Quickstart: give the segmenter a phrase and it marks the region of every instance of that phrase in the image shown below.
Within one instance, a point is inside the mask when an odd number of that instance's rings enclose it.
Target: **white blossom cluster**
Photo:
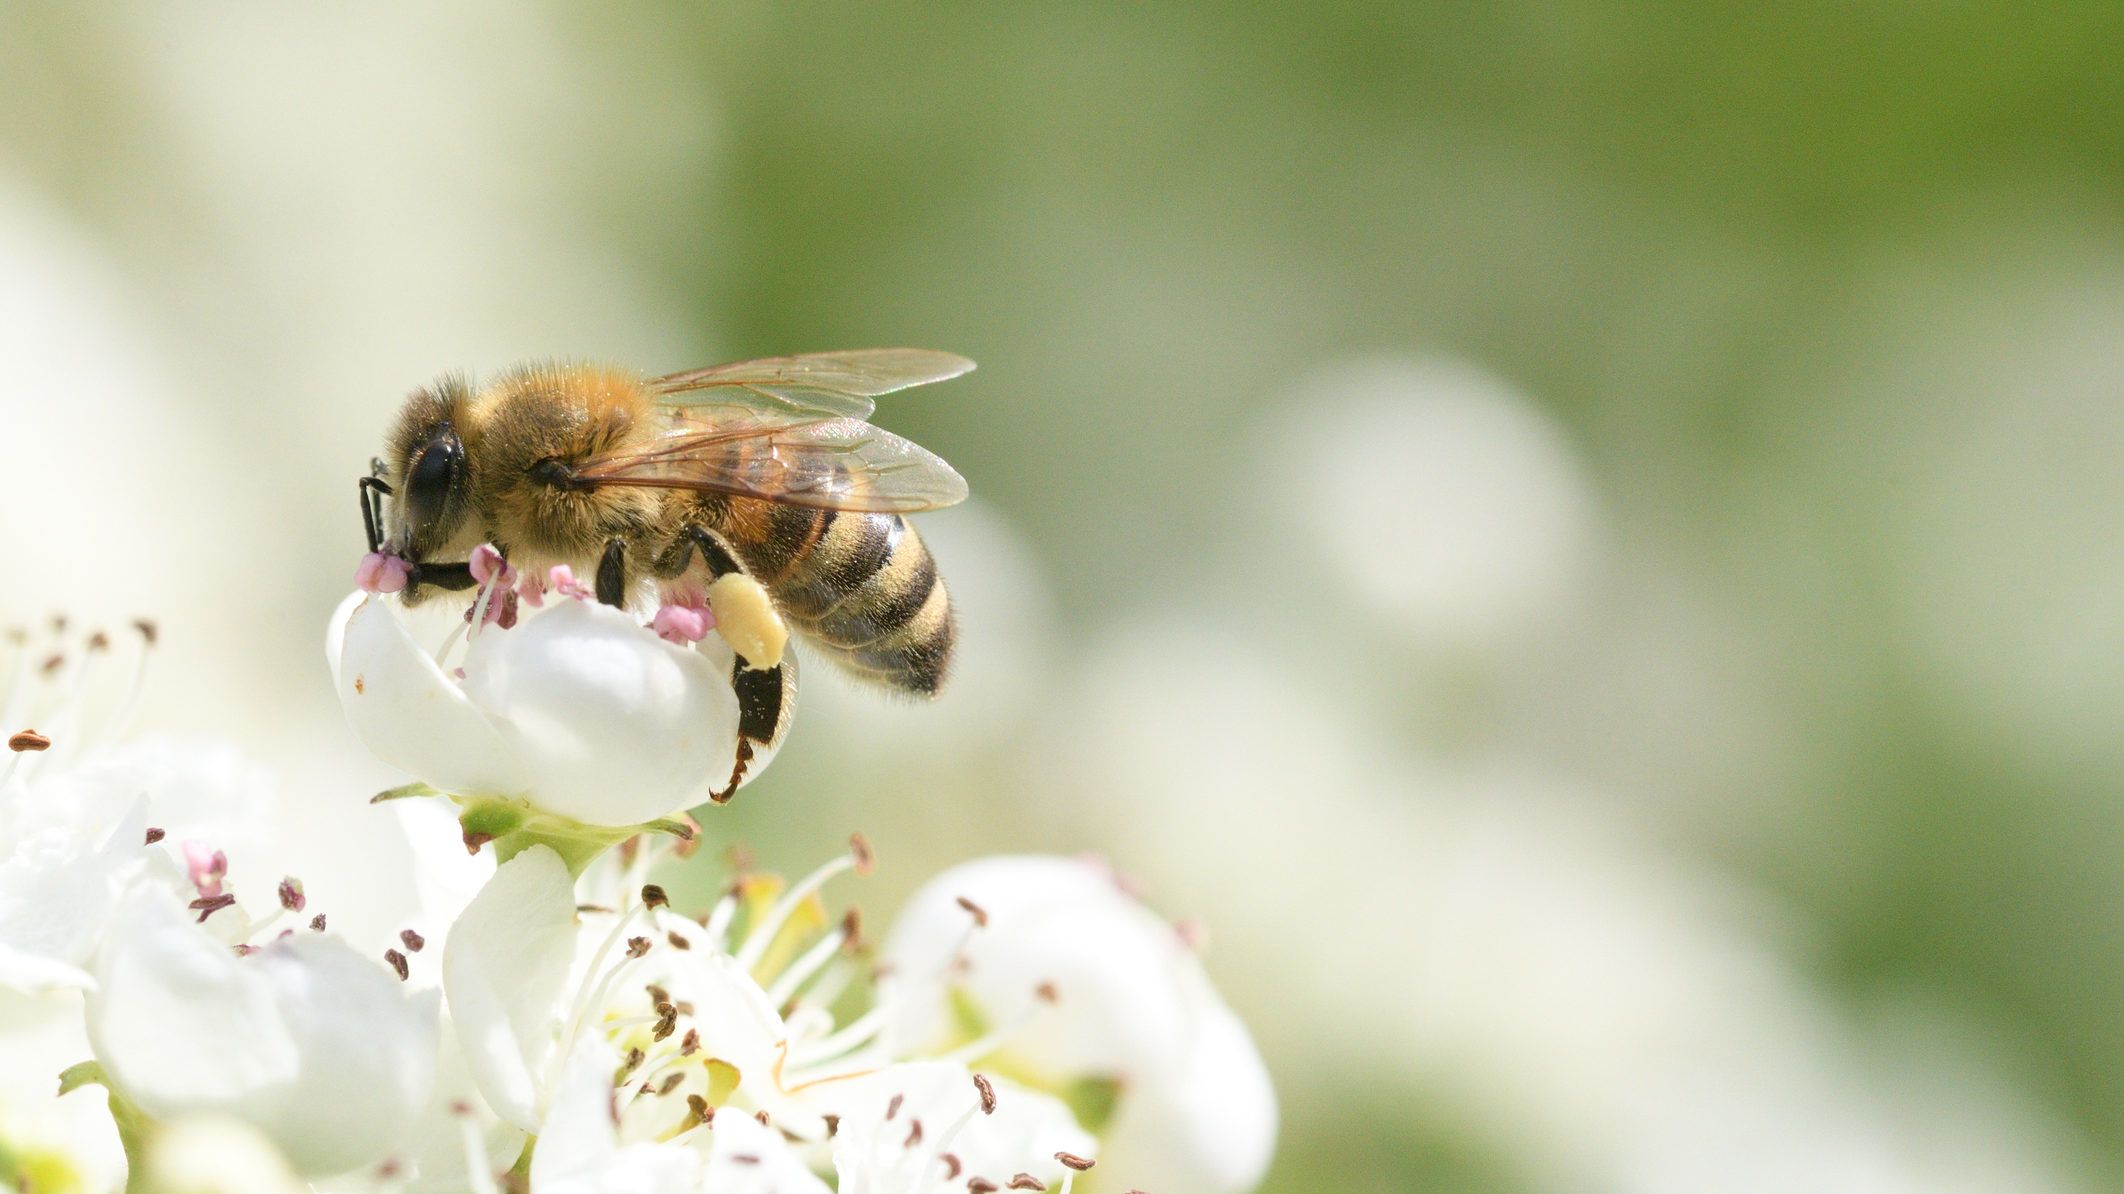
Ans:
[[[326,649],[349,721],[370,750],[416,777],[375,815],[403,817],[416,858],[448,858],[457,875],[415,874],[425,934],[406,927],[382,950],[360,948],[298,876],[249,872],[271,782],[226,746],[128,738],[94,674],[116,656],[108,639],[53,631],[15,644],[16,670],[0,702],[0,960],[0,1178],[18,1190],[627,1192],[1246,1191],[1261,1178],[1275,1138],[1275,1101],[1252,1039],[1210,985],[1188,935],[1149,912],[1101,862],[1061,857],[987,857],[938,874],[874,942],[853,910],[831,911],[832,880],[875,865],[865,841],[793,883],[731,855],[703,908],[679,908],[654,877],[714,863],[684,813],[728,774],[738,726],[727,647],[665,641],[632,616],[556,588],[546,603],[505,620],[469,617],[432,651],[395,598],[356,593],[334,617]],[[47,1056],[78,1021],[79,1064],[49,1068]]]

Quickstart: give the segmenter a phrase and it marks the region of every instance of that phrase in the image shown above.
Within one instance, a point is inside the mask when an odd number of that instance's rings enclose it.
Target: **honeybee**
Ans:
[[[479,543],[493,544],[514,566],[542,571],[561,563],[594,580],[598,600],[621,607],[652,587],[668,601],[700,603],[706,596],[766,594],[749,617],[717,618],[739,659],[732,675],[742,709],[736,787],[752,749],[778,742],[793,702],[793,668],[779,655],[783,625],[851,673],[901,692],[933,697],[946,679],[957,634],[952,604],[934,560],[905,515],[955,504],[968,492],[961,476],[932,452],[866,422],[879,395],[957,377],[975,366],[960,356],[921,349],[876,349],[751,360],[651,378],[607,366],[547,364],[520,367],[481,387],[449,375],[409,396],[360,494],[370,551],[396,556],[408,566],[404,601],[416,604],[432,591],[472,588],[469,554]],[[746,635],[729,635],[724,621],[752,623]]]

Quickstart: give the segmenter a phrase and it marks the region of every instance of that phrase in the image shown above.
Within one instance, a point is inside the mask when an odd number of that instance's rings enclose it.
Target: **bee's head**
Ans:
[[[394,492],[389,543],[398,553],[413,563],[431,558],[460,534],[470,512],[471,470],[457,421],[468,392],[462,379],[445,379],[433,387],[417,391],[408,399],[392,437],[386,462]]]

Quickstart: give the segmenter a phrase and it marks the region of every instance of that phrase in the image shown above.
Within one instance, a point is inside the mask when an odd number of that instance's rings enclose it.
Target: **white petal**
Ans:
[[[533,1155],[532,1181],[540,1191],[577,1185],[594,1188],[596,1176],[610,1165],[619,1149],[617,1127],[611,1117],[612,1077],[622,1063],[618,1053],[599,1034],[587,1033],[568,1058],[552,1093],[544,1120],[538,1126],[538,1143]]]
[[[1190,1064],[1171,1081],[1129,1088],[1103,1141],[1108,1156],[1117,1163],[1116,1176],[1139,1188],[1192,1190],[1208,1194],[1234,1194],[1255,1188],[1266,1170],[1274,1149],[1278,1115],[1274,1092],[1265,1066],[1246,1028],[1232,1012],[1220,1005],[1207,1009],[1200,1024]]]
[[[349,593],[335,609],[327,623],[325,642],[325,654],[336,692],[341,682],[341,665],[346,635],[346,626],[354,611],[364,603],[371,594],[358,589]]]
[[[270,1129],[299,1171],[316,1174],[341,1172],[409,1148],[419,1116],[427,1109],[433,1084],[438,1035],[439,992],[403,992],[398,979],[376,961],[357,954],[337,938],[298,933],[245,960],[264,970],[274,984],[275,1006],[296,1041],[300,1066],[295,1090],[284,1102]]]
[[[491,1107],[504,1120],[529,1132],[539,1129],[542,1074],[554,1048],[555,1026],[564,1013],[570,967],[577,935],[573,881],[555,852],[539,845],[503,864],[450,930],[443,957],[443,984],[466,1064]]]
[[[697,804],[729,774],[736,741],[737,705],[726,667],[717,667],[707,654],[661,641],[620,609],[570,599],[525,619],[512,630],[483,632],[467,652],[465,692],[505,730],[528,773],[531,801],[546,811],[589,824],[622,825],[653,819]]]
[[[901,975],[936,975],[944,969],[968,929],[969,915],[956,901],[969,898],[988,915],[966,947],[967,969],[950,979],[993,1024],[1025,1007],[1025,989],[1044,980],[1054,983],[1057,1005],[1042,1009],[1004,1045],[1012,1061],[1051,1088],[1086,1077],[1121,1081],[1121,1097],[1102,1140],[1117,1180],[1146,1189],[1171,1188],[1222,1194],[1252,1188],[1265,1169],[1273,1146],[1278,1112],[1269,1076],[1245,1027],[1217,995],[1194,954],[1175,931],[1122,889],[1103,865],[1083,859],[997,856],[947,870],[915,895],[888,938],[881,955]],[[902,1055],[954,1044],[955,1026],[943,983],[932,986],[930,996],[905,999],[893,1046]]]
[[[475,1164],[492,1175],[508,1170],[523,1151],[527,1133],[498,1119],[486,1105],[466,1064],[453,1025],[445,1021],[440,1030],[435,1084],[428,1106],[405,1156],[412,1177],[405,1188],[407,1194],[462,1194],[472,1188],[467,1166]],[[468,1115],[478,1144],[468,1155],[466,1129]]]
[[[141,868],[143,848],[138,830],[123,847],[114,840],[100,846],[78,831],[50,829],[31,836],[0,864],[0,984],[21,991],[87,987],[94,982],[86,967],[102,939],[103,928],[123,879]]]
[[[293,1037],[273,1012],[270,989],[255,968],[241,968],[229,950],[203,933],[187,932],[182,916],[156,908],[135,932],[116,934],[102,970],[102,989],[88,1000],[87,1021],[96,1052],[130,1097],[151,1115],[173,1115],[190,1107],[216,1105],[262,1117],[270,1113],[276,1092],[292,1086],[299,1062]]]
[[[160,1194],[299,1194],[307,1190],[269,1139],[245,1121],[218,1113],[184,1115],[160,1127],[152,1136],[146,1159],[146,1178],[139,1184]]]
[[[339,638],[342,647],[335,685],[350,724],[366,746],[382,760],[438,788],[455,792],[491,795],[519,795],[527,788],[529,775],[514,754],[515,739],[483,713],[418,644],[401,623],[396,603],[380,598],[355,603],[348,611]]]
[[[666,967],[657,976],[675,1000],[693,1006],[687,1023],[700,1031],[702,1055],[723,1060],[739,1069],[741,1091],[757,1109],[765,1109],[772,1118],[795,1128],[803,1111],[802,1105],[782,1092],[774,1076],[787,1033],[779,1014],[757,982],[728,955],[698,947],[690,951],[662,950],[657,955]]]
[[[571,1056],[555,1092],[532,1162],[532,1187],[542,1194],[830,1194],[830,1188],[807,1169],[781,1134],[736,1111],[720,1116],[714,1126],[679,1142],[621,1144],[609,1114],[613,1073],[621,1061],[616,1051],[595,1035],[586,1037]]]
[[[339,1172],[382,1159],[403,1143],[429,1094],[436,1039],[434,995],[410,998],[378,963],[362,958],[336,939],[306,935],[287,939],[243,960],[188,919],[160,891],[134,890],[114,914],[86,1019],[98,1058],[116,1085],[149,1116],[167,1118],[193,1111],[219,1111],[245,1120],[269,1135],[297,1168],[312,1175]]]
[[[922,887],[898,916],[881,952],[895,973],[916,982],[944,974],[969,925],[969,915],[957,902],[962,896],[984,909],[989,922],[967,942],[965,973],[951,976],[994,1025],[1024,1014],[1041,982],[1053,983],[1060,997],[1055,1006],[1038,1009],[1024,1030],[1010,1039],[1011,1052],[1045,1077],[1120,1076],[1178,1070],[1194,1031],[1197,997],[1208,988],[1199,979],[1199,964],[1175,931],[1119,888],[1100,864],[1061,857],[1006,856],[983,859],[953,867]],[[950,1005],[940,988],[932,998],[904,1000],[894,1040],[901,1052],[934,1049],[951,1043],[954,1030]]]
[[[780,1133],[745,1115],[731,1115],[726,1120],[720,1117],[709,1134],[711,1149],[700,1187],[706,1194],[831,1194],[832,1188],[805,1166],[804,1162]]]
[[[820,1084],[808,1100],[821,1112],[839,1116],[839,1129],[833,1140],[833,1157],[843,1191],[959,1190],[973,1177],[986,1177],[1000,1186],[1022,1171],[1057,1185],[1063,1173],[1056,1152],[1095,1157],[1095,1143],[1060,1101],[995,1077],[988,1079],[996,1097],[993,1114],[980,1110],[981,1097],[968,1068],[953,1062],[900,1063],[853,1080]],[[958,1158],[964,1168],[955,1181],[945,1183],[946,1168],[939,1159],[946,1150]],[[910,1180],[917,1173],[929,1179],[919,1183]]]

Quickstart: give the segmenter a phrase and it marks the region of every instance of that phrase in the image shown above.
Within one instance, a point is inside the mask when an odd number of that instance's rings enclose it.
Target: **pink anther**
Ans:
[[[651,627],[660,637],[675,644],[695,643],[704,638],[714,627],[713,615],[704,608],[684,605],[670,604],[661,607],[652,620]]]
[[[528,570],[521,573],[516,584],[516,592],[521,602],[534,609],[543,607],[546,592],[546,577],[534,570]]]
[[[181,845],[190,881],[203,898],[214,898],[223,894],[223,880],[227,874],[228,863],[224,852],[215,850],[204,842],[187,839]]]
[[[366,592],[384,594],[400,592],[407,586],[411,570],[406,561],[396,556],[380,552],[371,552],[364,556],[357,568],[355,582],[358,588]]]
[[[580,600],[590,600],[594,595],[592,590],[577,579],[571,567],[564,564],[553,566],[548,572],[547,587],[550,591]]]
[[[516,571],[496,548],[488,544],[481,544],[474,548],[468,561],[469,569],[476,581],[485,584],[499,577],[499,584],[503,586],[512,585],[516,579]]]

